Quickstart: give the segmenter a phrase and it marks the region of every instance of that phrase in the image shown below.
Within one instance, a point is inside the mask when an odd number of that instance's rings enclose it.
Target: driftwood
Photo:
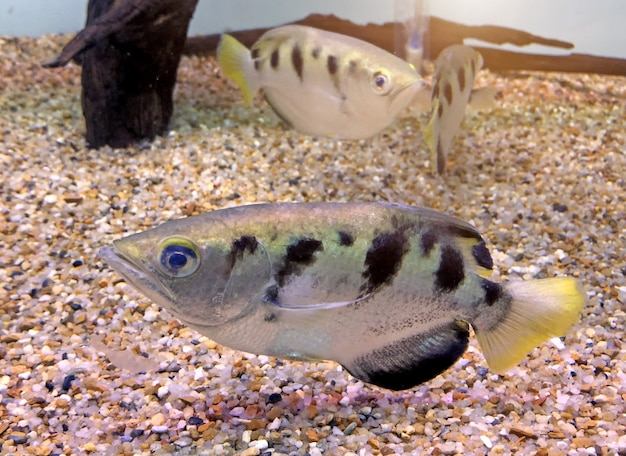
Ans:
[[[626,60],[573,53],[568,55],[556,56],[504,51],[490,48],[474,46],[484,57],[485,67],[494,70],[527,70],[592,73],[618,75],[626,75]],[[575,46],[571,43],[545,38],[510,28],[495,26],[468,26],[430,16],[428,36],[425,41],[425,56],[434,60],[444,48],[453,44],[462,44],[465,38],[472,38],[495,44],[509,43],[519,46],[537,44],[569,51]],[[347,34],[368,41],[390,52],[395,52],[395,23],[358,25],[334,16],[313,14],[295,23],[316,27],[322,29]],[[188,38],[184,54],[210,54],[214,52],[219,40],[219,34]],[[267,29],[252,30],[229,32],[244,44],[250,47]]]
[[[166,131],[173,109],[173,93],[178,65],[186,39],[188,26],[198,0],[89,0],[87,26],[67,44],[60,55],[45,66],[52,67],[64,66],[72,59],[82,65],[82,106],[86,124],[86,139],[89,146],[95,148],[106,144],[116,147],[122,147],[146,139],[150,140]]]

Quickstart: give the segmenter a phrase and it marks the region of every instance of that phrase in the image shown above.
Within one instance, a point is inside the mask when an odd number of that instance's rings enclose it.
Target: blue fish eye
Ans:
[[[371,82],[374,91],[380,95],[384,95],[388,93],[391,89],[390,78],[388,74],[383,70],[379,70],[374,73],[372,77]]]
[[[187,263],[187,256],[190,253],[188,252],[173,251],[167,259],[169,267],[173,269],[180,269],[184,267]]]
[[[160,263],[162,271],[168,275],[175,277],[184,277],[189,275],[196,271],[199,264],[199,260],[196,247],[190,241],[179,239],[170,239],[164,245],[161,250],[160,257]]]

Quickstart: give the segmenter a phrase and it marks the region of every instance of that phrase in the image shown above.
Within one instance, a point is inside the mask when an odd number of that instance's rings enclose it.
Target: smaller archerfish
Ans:
[[[343,365],[353,376],[368,383],[395,390],[406,389],[430,379],[449,368],[467,349],[472,326],[489,365],[499,372],[520,361],[532,349],[547,338],[564,335],[578,319],[586,297],[574,279],[563,277],[500,284],[485,278],[494,265],[484,241],[472,225],[431,210],[388,204],[366,203],[279,203],[235,207],[169,222],[150,230],[124,238],[101,250],[99,255],[131,284],[183,322],[222,345],[248,352],[298,360],[333,360]]]
[[[249,49],[228,34],[223,35],[217,49],[217,60],[225,75],[236,83],[241,90],[245,104],[249,106],[258,91],[262,89],[266,100],[282,120],[295,129],[306,134],[326,136],[341,139],[363,139],[373,136],[391,124],[398,114],[410,105],[419,89],[423,87],[423,80],[413,66],[392,54],[369,43],[349,36],[298,25],[287,25],[268,31]]]
[[[477,108],[482,108],[490,106],[496,93],[496,88],[488,87],[472,90],[477,72],[483,67],[483,59],[480,53],[468,46],[462,45],[454,45],[444,49],[436,59],[431,100],[431,119],[424,131],[424,137],[431,153],[431,169],[441,174],[445,171],[446,159],[454,138],[459,131],[465,114],[466,106],[470,104]]]

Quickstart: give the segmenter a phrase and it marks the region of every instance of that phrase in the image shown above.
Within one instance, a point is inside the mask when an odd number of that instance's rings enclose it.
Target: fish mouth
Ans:
[[[390,105],[395,106],[398,104],[402,104],[405,106],[400,106],[400,110],[401,109],[405,108],[412,104],[416,97],[419,91],[425,87],[425,82],[421,79],[415,81],[410,81],[398,87],[398,90],[390,96]]]
[[[158,305],[172,311],[174,310],[175,298],[171,291],[158,280],[154,279],[154,272],[144,264],[137,260],[129,253],[122,251],[114,242],[113,246],[101,248],[98,253],[98,257],[102,259],[113,269],[124,278],[125,281],[136,288],[147,297],[153,301]]]

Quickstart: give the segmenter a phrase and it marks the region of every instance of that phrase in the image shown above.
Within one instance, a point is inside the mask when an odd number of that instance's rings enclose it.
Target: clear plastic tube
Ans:
[[[422,60],[427,57],[426,53],[428,34],[428,0],[394,0],[395,38],[395,52],[409,62],[413,64],[419,72],[421,68]]]

